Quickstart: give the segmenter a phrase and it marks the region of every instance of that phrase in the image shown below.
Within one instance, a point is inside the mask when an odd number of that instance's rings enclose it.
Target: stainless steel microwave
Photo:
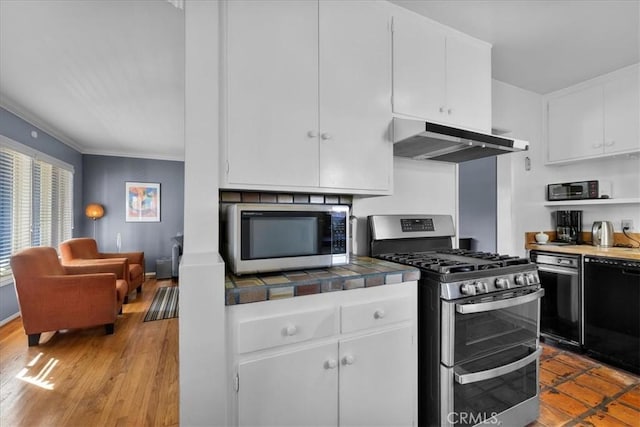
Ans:
[[[307,268],[318,268],[346,264],[349,258],[350,231],[349,226],[349,207],[341,205],[292,205],[270,204],[234,204],[227,208],[227,227],[226,260],[232,272],[237,275]]]
[[[611,198],[611,186],[609,182],[594,180],[589,181],[582,181],[567,183],[559,183],[547,185],[547,201],[574,200],[586,199]]]

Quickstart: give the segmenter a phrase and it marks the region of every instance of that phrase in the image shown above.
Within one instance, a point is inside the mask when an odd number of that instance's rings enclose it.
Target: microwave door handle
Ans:
[[[502,376],[517,370],[535,361],[542,354],[542,348],[538,347],[535,351],[521,359],[506,365],[488,370],[465,374],[454,372],[455,381],[459,384],[469,384]]]
[[[540,298],[544,295],[544,289],[540,289],[535,292],[523,296],[501,300],[482,303],[470,304],[456,304],[456,311],[461,314],[467,314],[483,312],[506,308],[512,307],[534,301]]]

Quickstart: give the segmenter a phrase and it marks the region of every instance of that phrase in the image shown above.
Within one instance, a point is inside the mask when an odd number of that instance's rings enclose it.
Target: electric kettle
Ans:
[[[592,243],[594,246],[609,247],[613,246],[614,242],[613,241],[614,228],[612,223],[608,221],[594,221],[592,229]]]

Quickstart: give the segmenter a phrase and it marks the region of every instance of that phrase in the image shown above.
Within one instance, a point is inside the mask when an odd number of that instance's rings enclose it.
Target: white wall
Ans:
[[[184,251],[180,268],[180,317],[179,321],[180,403],[180,426],[227,426],[227,378],[224,283],[224,265],[218,254],[218,173],[219,93],[218,62],[219,18],[218,1],[189,1],[185,5],[185,152]]]
[[[512,136],[530,141],[530,149],[524,152],[498,156],[498,252],[525,256],[524,233],[528,231],[553,230],[552,211],[566,208],[544,207],[546,184],[579,180],[610,180],[613,187],[613,197],[618,198],[640,197],[640,160],[636,157],[623,156],[592,160],[560,166],[545,166],[546,148],[543,138],[543,96],[494,80],[492,89],[493,105],[493,127],[510,130]],[[636,232],[640,227],[640,210],[638,205],[607,205],[601,206],[586,205],[570,208],[583,211],[583,231],[589,231],[594,220],[611,220],[617,232],[621,232],[620,219],[633,219]],[[525,157],[530,157],[531,171],[525,171]]]
[[[354,244],[353,252],[359,255],[368,255],[367,216],[375,214],[447,214],[452,215],[457,228],[457,207],[458,199],[457,168],[456,164],[435,161],[419,161],[394,157],[394,186],[393,195],[376,197],[354,197],[352,214],[357,217],[357,224],[354,236]],[[457,247],[457,235],[455,241]]]

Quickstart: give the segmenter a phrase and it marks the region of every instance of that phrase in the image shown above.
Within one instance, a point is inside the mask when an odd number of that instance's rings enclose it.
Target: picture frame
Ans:
[[[125,222],[160,222],[161,204],[161,198],[160,183],[125,182]]]

